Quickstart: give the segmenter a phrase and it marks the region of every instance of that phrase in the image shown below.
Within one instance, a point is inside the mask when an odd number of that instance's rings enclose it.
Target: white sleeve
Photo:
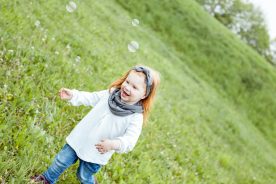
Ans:
[[[119,140],[120,142],[120,147],[114,151],[117,153],[121,153],[119,154],[126,153],[132,151],[136,144],[140,135],[142,130],[143,120],[143,114],[139,114],[138,116],[134,116],[134,119],[132,119],[124,135],[119,137],[114,138],[114,140]]]
[[[72,89],[71,92],[73,93],[73,97],[69,100],[68,101],[71,105],[76,106],[84,105],[87,106],[94,106],[98,103],[102,96],[103,97],[107,92],[108,94],[108,89],[99,91],[91,92],[81,91],[74,89]]]

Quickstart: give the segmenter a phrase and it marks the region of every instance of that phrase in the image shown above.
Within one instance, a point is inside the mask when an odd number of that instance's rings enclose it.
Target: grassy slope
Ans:
[[[198,5],[188,0],[184,1],[164,4],[154,1],[150,4],[132,1],[130,5],[123,1],[116,2],[110,1],[76,1],[78,5],[77,11],[71,14],[65,11],[66,0],[62,2],[50,0],[46,3],[38,1],[1,2],[0,30],[1,84],[1,99],[0,150],[1,148],[0,179],[10,183],[26,183],[31,174],[44,171],[65,142],[65,138],[78,121],[89,111],[90,107],[71,107],[57,98],[57,91],[61,86],[88,91],[103,89],[123,72],[136,63],[143,63],[159,70],[162,75],[162,85],[148,127],[144,129],[135,149],[131,154],[114,155],[109,163],[97,175],[101,183],[273,183],[276,179],[274,175],[276,168],[275,149],[271,147],[273,111],[261,108],[270,102],[270,109],[275,109],[276,104],[271,97],[275,85],[271,82],[276,79],[269,65],[261,58],[200,9]],[[63,174],[58,184],[67,181],[77,183],[75,172],[78,165],[74,165]],[[136,53],[128,53],[127,44],[132,40],[137,40],[142,48]],[[132,27],[130,23],[133,17],[137,17],[141,22],[140,26]],[[36,20],[41,22],[42,30],[34,25]],[[81,57],[81,63],[75,63],[76,55]],[[263,127],[257,124],[262,117]],[[70,52],[66,47],[67,43],[72,47]],[[246,79],[244,84],[240,82],[242,78]],[[251,79],[257,73],[259,77]],[[263,103],[257,103],[261,98]],[[44,36],[45,42],[41,41]],[[3,88],[4,83],[7,87]]]

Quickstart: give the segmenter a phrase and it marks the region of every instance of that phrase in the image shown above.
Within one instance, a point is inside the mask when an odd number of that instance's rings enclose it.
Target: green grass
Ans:
[[[128,154],[114,154],[109,163],[96,174],[100,183],[242,183],[275,183],[276,159],[275,121],[276,102],[273,96],[276,89],[275,81],[276,77],[275,69],[256,53],[200,8],[200,6],[191,0],[173,1],[76,1],[78,7],[74,13],[68,13],[65,8],[67,1],[23,1],[0,1],[0,95],[1,99],[0,150],[0,181],[8,183],[28,183],[28,178],[35,173],[44,172],[65,142],[65,138],[79,121],[87,114],[91,107],[73,107],[58,98],[57,93],[61,87],[74,88],[85,91],[106,89],[108,85],[135,64],[140,63],[153,67],[161,73],[161,86],[148,125],[143,131],[134,150]],[[75,164],[63,173],[58,183],[78,183],[75,173],[78,165]],[[135,39],[140,45],[140,49],[135,53],[128,52],[126,44]],[[134,17],[140,20],[139,27],[133,27],[130,22]],[[78,55],[82,60],[78,63],[74,60]],[[36,20],[40,20],[40,27],[35,26]]]

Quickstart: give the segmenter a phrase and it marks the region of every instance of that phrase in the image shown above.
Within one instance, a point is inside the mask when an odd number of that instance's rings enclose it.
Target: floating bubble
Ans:
[[[131,41],[128,45],[128,48],[129,52],[136,52],[139,48],[139,44],[135,41]]]
[[[35,26],[38,27],[40,26],[40,21],[38,20],[36,21],[35,22]]]
[[[66,5],[66,10],[71,13],[76,10],[77,6],[75,2],[71,1]]]
[[[138,26],[139,24],[139,20],[137,19],[133,19],[132,22],[133,27],[134,26]]]
[[[56,53],[54,54],[59,55],[59,52],[57,51],[54,52]]]

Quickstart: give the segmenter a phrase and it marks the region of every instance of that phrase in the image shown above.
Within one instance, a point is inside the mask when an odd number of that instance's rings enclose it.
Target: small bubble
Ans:
[[[66,10],[71,13],[76,10],[77,6],[75,2],[71,1],[66,5]]]
[[[54,52],[56,53],[54,54],[59,55],[59,52],[57,51]]]
[[[136,52],[139,48],[139,44],[135,41],[131,41],[128,45],[128,48],[129,52]]]
[[[132,22],[133,27],[134,26],[138,26],[139,24],[139,20],[137,19],[133,19]]]
[[[52,41],[55,41],[55,37],[52,37]]]
[[[40,21],[38,20],[36,21],[35,22],[35,26],[38,27],[40,26]]]

